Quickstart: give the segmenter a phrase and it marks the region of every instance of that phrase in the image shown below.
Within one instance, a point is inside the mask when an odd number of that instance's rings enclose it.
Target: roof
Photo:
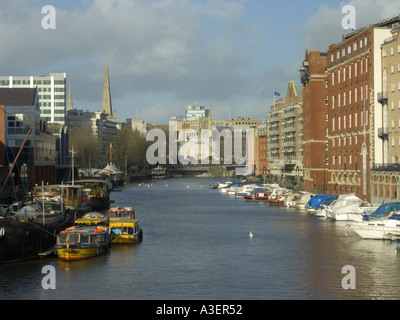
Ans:
[[[36,88],[0,88],[0,105],[11,106],[31,106],[35,105],[36,92]]]

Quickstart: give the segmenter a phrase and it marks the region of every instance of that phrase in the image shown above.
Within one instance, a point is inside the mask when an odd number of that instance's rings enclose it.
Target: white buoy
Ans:
[[[249,237],[252,238],[254,237],[253,233],[250,231]]]

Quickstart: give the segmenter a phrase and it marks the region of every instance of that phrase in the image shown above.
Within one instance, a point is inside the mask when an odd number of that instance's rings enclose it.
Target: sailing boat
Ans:
[[[110,161],[108,165],[102,170],[101,169],[101,173],[104,173],[111,177],[110,178],[113,186],[113,187],[118,186],[123,184],[123,172],[118,169],[118,168],[114,166],[112,159],[112,143],[110,143]]]
[[[62,202],[47,201],[43,198],[41,202],[35,203],[33,202],[24,206],[19,203],[17,203],[0,212],[0,264],[15,262],[39,258],[42,253],[48,252],[52,252],[52,249],[56,243],[56,235],[62,230],[70,225],[70,220]],[[13,163],[0,191],[2,191],[7,182],[31,131],[30,128]]]

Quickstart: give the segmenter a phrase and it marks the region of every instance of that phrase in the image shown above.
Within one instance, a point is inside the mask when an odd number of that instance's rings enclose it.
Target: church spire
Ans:
[[[70,82],[69,89],[68,101],[67,106],[67,111],[72,111],[73,109],[73,104],[72,95],[71,88],[71,84]]]
[[[105,71],[104,80],[104,84],[102,102],[102,107],[101,112],[110,115],[108,116],[113,116],[110,87],[109,77],[108,66],[108,60],[106,59]]]

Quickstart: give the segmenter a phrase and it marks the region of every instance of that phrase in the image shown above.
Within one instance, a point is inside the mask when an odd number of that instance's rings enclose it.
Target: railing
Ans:
[[[379,128],[378,131],[378,137],[382,139],[387,139],[388,137],[388,127],[382,127],[384,128]]]
[[[387,163],[385,164],[374,164],[372,170],[375,171],[400,171],[400,164],[394,163]]]
[[[377,96],[378,101],[381,102],[386,102],[387,104],[388,96],[388,91],[382,91],[384,92],[379,92]]]

